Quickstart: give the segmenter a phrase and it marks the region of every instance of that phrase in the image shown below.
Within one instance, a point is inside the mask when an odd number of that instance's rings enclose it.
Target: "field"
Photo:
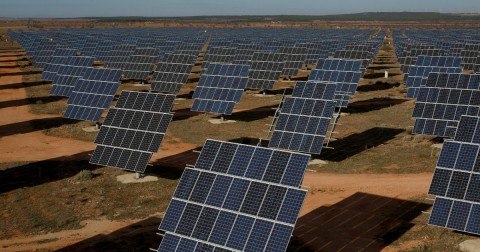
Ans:
[[[293,82],[281,81],[269,95],[259,96],[253,91],[247,91],[232,116],[226,117],[236,123],[215,125],[207,121],[217,116],[191,112],[192,99],[188,99],[199,77],[193,76],[181,92],[174,108],[175,115],[159,152],[154,156],[153,165],[147,169],[148,174],[160,178],[154,182],[129,184],[118,183],[116,176],[128,173],[118,169],[91,165],[87,162],[96,145],[92,144],[97,133],[84,131],[93,124],[65,119],[62,114],[66,107],[66,99],[48,95],[52,84],[40,80],[40,72],[32,67],[16,44],[2,41],[0,47],[0,176],[0,251],[126,251],[145,251],[150,248],[157,248],[161,240],[156,232],[185,165],[194,163],[198,154],[192,150],[198,150],[208,138],[248,143],[253,143],[265,138],[284,89],[292,90]],[[289,246],[289,251],[351,251],[360,248],[364,251],[455,251],[460,242],[475,237],[443,229],[427,226],[428,212],[433,202],[426,195],[440,150],[438,139],[411,135],[413,101],[405,98],[406,89],[390,41],[386,40],[384,45],[368,69],[348,107],[344,110],[329,150],[314,158],[325,162],[310,165],[303,182],[309,192]],[[124,84],[122,90],[149,90],[144,86]],[[383,78],[384,71],[389,71],[389,79]]]

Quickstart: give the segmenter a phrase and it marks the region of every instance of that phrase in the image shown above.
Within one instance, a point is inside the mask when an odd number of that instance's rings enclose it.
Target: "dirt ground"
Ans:
[[[351,161],[352,166],[367,160],[378,159],[386,153],[396,162],[403,161],[403,155],[396,159],[392,148],[397,145],[404,149],[407,144],[428,150],[430,143],[404,142],[406,135],[404,128],[394,133],[391,138],[383,139],[367,151],[369,145],[352,145],[347,141],[343,141],[344,148],[337,142],[338,148],[331,161],[332,165],[343,166],[346,171],[341,173],[319,167],[305,174],[303,187],[309,190],[288,251],[402,251],[421,250],[425,244],[431,244],[429,248],[435,248],[435,244],[446,231],[436,229],[434,233],[426,224],[427,215],[422,213],[430,208],[432,202],[424,200],[431,180],[435,157],[430,158],[427,163],[419,166],[430,166],[418,172],[382,172],[377,174],[369,170],[348,170]],[[4,56],[12,53],[4,52],[0,54],[0,137],[0,163],[30,162],[57,159],[64,162],[71,158],[89,159],[83,155],[79,157],[78,153],[91,153],[94,148],[93,142],[50,136],[40,129],[36,129],[35,125],[46,120],[62,120],[59,114],[32,114],[20,68],[9,62],[19,57]],[[125,218],[121,219],[97,217],[82,220],[78,228],[50,232],[2,234],[5,238],[0,240],[0,251],[144,251],[149,248],[157,248],[161,238],[155,234],[164,212],[156,210],[141,218]],[[362,93],[352,99],[353,108],[349,111],[352,115],[343,119],[343,126],[339,127],[340,137],[348,138],[365,130],[369,132],[371,125],[355,125],[355,121],[368,117],[372,124],[382,126],[380,122],[387,120],[384,113],[390,114],[389,109],[398,109],[405,112],[397,127],[411,124],[409,113],[413,103],[401,100],[402,93],[390,91],[399,97],[386,96],[385,90],[393,90],[399,85],[398,80],[402,78],[397,76],[393,83],[381,82],[377,84],[377,79],[363,80]],[[182,166],[195,160],[196,155],[191,151],[199,146],[195,142],[188,142],[184,136],[171,129],[167,140],[162,143],[161,151],[154,156],[152,162]],[[191,120],[205,120],[209,118],[198,116],[172,122],[171,128]],[[404,164],[379,164],[387,170],[401,171]],[[15,213],[3,213],[0,220],[10,223],[15,217]],[[181,103],[177,108],[177,116],[192,116],[186,111],[178,108],[189,103]],[[253,110],[242,103],[237,111],[243,113]],[[369,133],[354,139],[368,141],[373,136]],[[398,71],[398,65],[393,67],[390,61],[385,68],[393,72]],[[6,198],[22,187],[2,194]],[[95,179],[91,182],[93,187],[100,187]],[[346,152],[350,147],[356,149],[353,153]],[[7,180],[3,176],[0,169],[0,181]],[[63,183],[67,178],[50,184]],[[381,131],[381,137],[391,131]],[[172,192],[165,195],[166,203]],[[113,175],[102,169],[102,174]],[[447,247],[445,252],[455,248]],[[272,109],[260,108],[268,112]],[[113,187],[118,185],[112,182]],[[401,137],[396,137],[401,132]]]

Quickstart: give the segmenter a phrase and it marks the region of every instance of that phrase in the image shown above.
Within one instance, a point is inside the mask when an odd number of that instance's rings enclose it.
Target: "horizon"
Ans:
[[[141,16],[136,15],[126,16],[88,16],[66,17],[8,17],[0,16],[0,19],[76,19],[99,18],[131,18],[136,17],[143,18],[170,18],[168,19],[177,18],[204,17],[273,17],[288,16],[317,17],[336,16],[351,15],[366,14],[389,13],[427,13],[449,15],[479,15],[480,17],[480,12],[445,12],[423,11],[371,11],[367,12],[342,13],[334,14],[315,15],[303,14],[284,14],[250,15],[247,14],[243,15],[200,15],[178,16],[146,16],[148,15]]]
[[[396,1],[365,0],[360,3],[356,0],[338,0],[333,2],[324,0],[317,1],[309,0],[298,0],[294,2],[283,0],[264,0],[260,2],[253,0],[245,0],[238,2],[211,0],[205,0],[201,2],[193,0],[165,0],[161,2],[154,0],[139,0],[134,2],[125,0],[86,0],[81,2],[70,0],[47,0],[43,1],[27,0],[4,0],[0,12],[0,17],[5,18],[71,18],[94,17],[163,17],[167,18],[180,17],[236,16],[310,16],[343,15],[373,12],[430,12],[448,14],[480,14],[480,5],[477,0],[460,0],[456,1],[440,0],[426,0],[419,2],[414,0]]]

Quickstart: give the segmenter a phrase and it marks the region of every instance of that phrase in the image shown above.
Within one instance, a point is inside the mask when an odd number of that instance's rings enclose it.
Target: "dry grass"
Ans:
[[[163,171],[159,168],[159,181],[146,183],[132,184],[121,184],[117,182],[115,176],[126,173],[115,168],[104,168],[96,169],[85,161],[63,161],[46,161],[22,165],[5,163],[1,165],[3,169],[8,169],[12,173],[30,171],[29,175],[17,175],[16,182],[18,186],[8,184],[8,189],[14,189],[0,194],[0,217],[0,239],[5,239],[16,235],[39,234],[69,229],[76,229],[81,228],[81,221],[85,220],[105,218],[110,219],[120,219],[143,218],[157,212],[161,212],[165,210],[176,186],[179,173],[175,171]],[[78,180],[77,170],[85,174],[85,170],[91,171],[91,179]],[[20,186],[35,182],[33,186]]]
[[[397,240],[392,243],[389,247],[397,251],[408,251],[412,252],[429,251],[460,251],[457,247],[461,242],[475,238],[469,235],[446,229],[434,227],[427,224],[429,216],[428,214],[422,214],[412,221],[413,227],[405,233]],[[415,201],[422,203],[430,204],[433,202],[425,200],[426,194],[425,197],[412,199]]]

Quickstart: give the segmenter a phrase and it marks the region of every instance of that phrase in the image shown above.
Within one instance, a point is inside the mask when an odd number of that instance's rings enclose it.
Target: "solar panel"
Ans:
[[[149,74],[153,71],[154,65],[155,64],[147,63],[126,63],[122,66],[123,72],[122,70],[123,77],[128,79],[135,80],[145,80],[147,79]]]
[[[310,155],[296,153],[234,143],[212,140],[207,140],[203,148],[194,168],[186,168],[182,176],[159,229],[166,232],[158,251],[179,251],[183,252],[194,251],[214,251],[285,251],[294,228],[299,213],[306,195],[306,191],[299,189]]]
[[[94,58],[92,57],[79,57],[73,56],[75,57],[52,57],[51,62],[47,64],[43,70],[41,78],[43,79],[41,80],[53,80],[56,76],[59,70],[65,66],[82,66],[87,67],[92,66],[94,62]]]
[[[188,80],[193,65],[189,64],[169,63],[159,63],[156,70],[153,75],[152,79],[151,90],[156,91],[167,93],[175,94],[179,92],[181,88]]]
[[[236,50],[235,48],[223,47],[208,47],[203,59],[201,68],[204,73],[208,67],[210,63],[232,63],[235,56],[235,52]]]
[[[311,71],[308,80],[311,81],[317,81],[336,82],[337,86],[334,99],[337,103],[337,107],[347,107],[349,100],[350,96],[354,95],[361,77],[363,74],[359,71],[345,71],[331,70],[315,69]]]
[[[302,47],[284,47],[280,48],[279,53],[281,53],[285,55],[284,61],[285,63],[284,67],[283,67],[281,75],[288,76],[295,76],[298,74],[299,68],[300,70],[305,63],[305,62],[307,55],[307,49]]]
[[[421,87],[415,105],[412,116],[416,119],[413,134],[431,135],[445,137],[454,137],[461,115],[467,115],[476,116],[480,115],[480,76],[475,74],[460,74],[438,73],[430,73],[425,87]]]
[[[433,56],[419,55],[417,58],[415,65],[420,66],[432,66],[451,67],[461,67],[461,57],[445,56]]]
[[[68,100],[68,107],[64,114],[64,117],[73,119],[93,121],[98,122],[102,113],[110,104],[116,92],[120,85],[119,81],[122,73],[118,70],[92,68],[88,68],[83,77],[77,80],[74,85],[71,95]]]
[[[478,58],[477,56],[476,62],[474,66],[474,72],[476,73],[480,73],[480,55]]]
[[[59,68],[57,73],[53,76],[52,81],[52,89],[50,90],[50,94],[53,95],[69,97],[73,91],[75,83],[82,77],[83,77],[88,69],[87,67],[77,66],[71,66],[63,65],[59,67]]]
[[[52,55],[53,56],[60,56],[67,57],[76,56],[78,52],[79,51],[75,49],[65,48],[56,48]]]
[[[316,154],[320,154],[327,131],[337,103],[333,100],[335,95],[336,83],[328,82],[308,81],[306,82],[298,82],[293,91],[292,96],[285,99],[278,118],[276,122],[272,136],[269,143],[269,147]]]
[[[361,70],[361,66],[362,62],[360,60],[346,59],[324,58],[326,59],[319,59],[316,66],[316,69],[330,70],[345,71],[349,71],[358,72]]]
[[[420,87],[424,86],[427,81],[428,77],[430,73],[461,73],[462,71],[461,67],[449,67],[427,66],[417,66],[415,65],[410,67],[410,71],[407,77],[406,81],[407,89],[408,87],[407,94],[407,98],[417,98],[420,88]]]
[[[468,44],[462,49],[461,53],[462,61],[462,67],[466,70],[474,70],[474,66],[477,58],[478,57],[480,56],[480,44]]]
[[[457,132],[453,140],[444,142],[444,143],[435,171],[428,194],[437,195],[428,224],[480,235],[480,160],[479,156],[480,142],[480,117],[462,116],[460,120]]]
[[[410,69],[410,66],[415,65],[416,65],[417,58],[419,55],[428,56],[441,56],[445,54],[444,50],[438,49],[434,49],[430,47],[432,46],[424,46],[426,47],[421,47],[413,48],[410,50],[404,51],[405,55],[399,58],[400,63],[402,64],[401,68],[402,72],[407,73],[409,73]]]
[[[144,172],[153,153],[157,152],[163,139],[169,124],[173,116],[171,112],[175,96],[171,95],[129,91],[123,91],[120,96],[115,108],[110,109],[97,136],[95,143],[97,146],[91,158],[90,163],[95,164],[114,167],[142,173]]]
[[[374,57],[373,53],[368,51],[348,50],[337,50],[334,54],[334,58],[350,59],[354,59],[361,60],[361,68],[363,69],[367,68],[371,61]]]
[[[227,115],[232,114],[235,104],[239,102],[248,82],[248,75],[249,65],[221,64],[210,63],[206,73],[202,75],[194,92],[193,96],[194,102],[193,101],[192,111],[206,112],[210,112]]]
[[[284,55],[279,53],[255,52],[250,65],[249,78],[247,86],[248,88],[265,90],[269,90],[273,89],[274,84],[279,78],[286,63],[283,61]]]

